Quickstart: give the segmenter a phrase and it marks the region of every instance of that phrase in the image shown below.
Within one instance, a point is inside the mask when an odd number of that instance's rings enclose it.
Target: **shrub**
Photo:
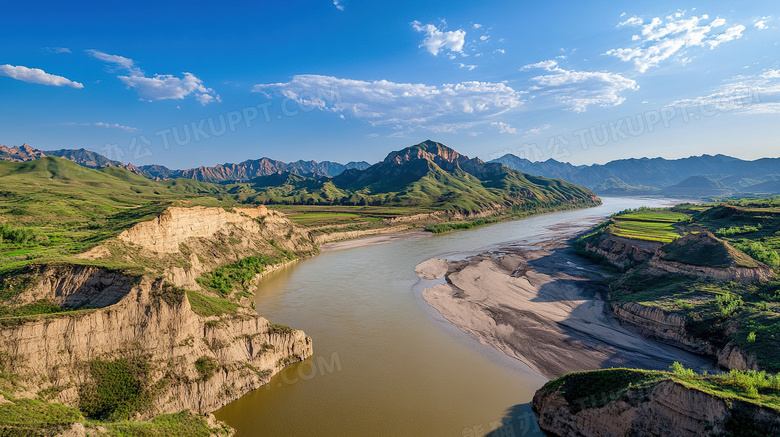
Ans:
[[[727,292],[716,297],[716,301],[719,308],[720,315],[725,318],[730,316],[740,308],[745,305],[740,296]]]
[[[207,356],[202,356],[195,361],[194,365],[200,376],[204,381],[208,381],[216,372],[219,367],[218,363],[213,357]]]
[[[24,245],[34,239],[35,235],[34,231],[32,229],[24,228],[14,229],[9,223],[0,224],[0,243],[6,242],[11,244]]]
[[[691,369],[687,369],[680,363],[675,361],[671,367],[673,373],[677,376],[681,378],[685,378],[689,379],[697,376],[695,372]]]
[[[113,421],[129,419],[134,413],[147,408],[151,401],[151,395],[147,388],[150,370],[149,360],[139,357],[129,358],[123,358],[111,361],[99,360],[94,360],[89,363],[91,380],[80,387],[79,392],[79,407],[88,417],[106,419]]]

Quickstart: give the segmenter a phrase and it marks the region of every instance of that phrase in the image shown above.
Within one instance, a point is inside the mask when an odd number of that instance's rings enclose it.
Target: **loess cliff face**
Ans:
[[[744,283],[769,280],[775,276],[774,272],[767,266],[762,264],[756,267],[745,267],[741,266],[723,267],[702,266],[664,259],[662,250],[658,255],[649,260],[648,264],[649,268],[648,273],[659,275],[671,273],[702,277],[723,281],[731,281]]]
[[[715,348],[709,343],[703,340],[695,338],[686,331],[686,321],[684,315],[670,313],[656,307],[651,307],[632,302],[621,303],[612,303],[613,313],[621,323],[630,325],[646,336],[655,338],[663,342],[697,353],[711,355],[715,353]]]
[[[542,429],[557,436],[607,437],[618,436],[669,436],[686,437],[740,435],[746,428],[756,433],[751,435],[776,435],[780,430],[780,419],[775,411],[751,403],[734,400],[726,400],[671,380],[664,380],[646,387],[632,387],[620,394],[595,398],[567,399],[565,393],[547,386],[538,391],[534,397],[532,406],[539,418],[539,424]]]
[[[296,226],[282,213],[260,206],[256,208],[237,209],[230,211],[220,208],[196,207],[189,208],[173,207],[151,221],[139,223],[123,232],[115,239],[93,249],[80,256],[87,259],[139,263],[165,277],[176,286],[199,290],[200,286],[196,280],[202,274],[247,257],[261,254],[276,255],[279,249],[300,254],[309,254],[315,251],[314,241],[308,232]]]
[[[148,377],[144,382],[151,400],[141,413],[141,418],[188,409],[200,412],[212,411],[264,384],[284,366],[312,355],[312,341],[301,331],[271,324],[252,309],[231,302],[231,309],[204,317],[193,311],[187,291],[171,284],[198,287],[194,279],[204,272],[244,257],[280,248],[298,253],[314,249],[309,236],[296,228],[282,215],[262,208],[229,213],[221,208],[173,208],[154,220],[136,225],[115,239],[91,251],[84,257],[94,259],[117,257],[121,259],[157,263],[162,266],[160,271],[136,275],[89,265],[38,265],[29,274],[31,282],[7,304],[15,306],[48,299],[69,311],[3,321],[3,334],[0,338],[0,367],[3,373],[14,375],[17,397],[41,397],[78,408],[85,384],[94,383],[90,363],[126,359],[141,360],[148,365]]]
[[[615,266],[622,268],[636,266],[642,266],[648,275],[678,274],[708,278],[721,281],[750,282],[767,280],[776,276],[770,267],[756,261],[705,231],[689,234],[667,245],[655,242],[624,238],[608,233],[596,243],[587,243],[584,249],[602,256]],[[710,254],[723,252],[715,264],[709,259],[704,263],[695,263],[696,259],[710,258]],[[685,252],[681,259],[675,259],[669,254],[681,251]]]
[[[633,240],[609,234],[596,244],[587,244],[584,249],[602,256],[615,266],[622,267],[639,264],[649,261],[653,256],[656,250],[663,245],[660,243],[645,241]]]

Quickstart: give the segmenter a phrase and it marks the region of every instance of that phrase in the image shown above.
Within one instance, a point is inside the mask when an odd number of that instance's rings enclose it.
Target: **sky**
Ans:
[[[185,2],[0,1],[0,145],[29,145],[44,150],[83,148],[135,165],[159,164],[178,169],[268,157],[280,160],[380,161],[390,152],[431,139],[487,161],[509,153],[534,161],[552,159],[580,164],[604,163],[615,159],[649,157],[675,158],[720,153],[745,159],[780,156],[780,7],[773,1],[626,2],[622,1],[411,1],[375,2],[352,0]]]

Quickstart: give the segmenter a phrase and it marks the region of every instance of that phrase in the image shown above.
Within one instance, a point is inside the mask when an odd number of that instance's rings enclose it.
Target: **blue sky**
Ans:
[[[279,2],[235,2],[228,5],[209,2],[0,2],[4,35],[0,47],[0,143],[10,146],[25,143],[42,149],[87,148],[124,162],[184,168],[267,157],[283,160],[379,161],[389,152],[429,139],[440,141],[467,155],[490,159],[510,152],[533,160],[555,159],[585,165],[630,157],[677,157],[721,153],[748,159],[780,155],[780,8],[772,1],[722,2],[631,2],[421,1],[369,2],[353,0]]]

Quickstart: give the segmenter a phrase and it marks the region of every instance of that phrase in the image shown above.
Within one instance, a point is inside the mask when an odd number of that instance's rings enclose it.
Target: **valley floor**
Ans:
[[[605,302],[598,296],[603,277],[599,266],[591,264],[575,254],[568,243],[572,236],[585,229],[582,224],[570,223],[551,232],[544,239],[529,246],[509,245],[462,260],[452,261],[433,259],[421,263],[416,270],[421,278],[429,280],[439,279],[439,283],[423,290],[423,298],[448,320],[480,341],[524,362],[535,371],[549,378],[555,378],[570,372],[613,367],[625,367],[666,370],[675,360],[695,369],[708,369],[708,360],[676,348],[661,344],[623,327],[605,312]]]

